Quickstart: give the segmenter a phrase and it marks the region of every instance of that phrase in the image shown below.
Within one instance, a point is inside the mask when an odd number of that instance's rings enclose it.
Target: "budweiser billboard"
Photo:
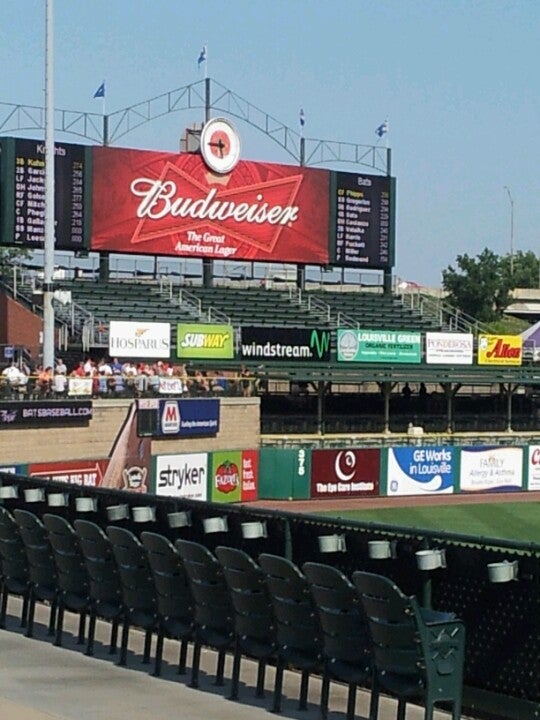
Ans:
[[[179,154],[105,147],[93,147],[93,167],[92,250],[129,253],[319,264],[329,263],[329,171],[278,164],[240,161],[228,175],[219,175],[209,170],[199,154]]]

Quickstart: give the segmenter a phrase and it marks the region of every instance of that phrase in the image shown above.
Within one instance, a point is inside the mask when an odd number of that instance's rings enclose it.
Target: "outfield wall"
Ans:
[[[466,494],[480,494],[540,491],[540,445],[506,446],[400,446],[384,448],[332,449],[325,450],[305,448],[222,449],[208,452],[195,448],[187,452],[163,452],[165,445],[159,445],[158,452],[150,457],[148,470],[142,474],[133,472],[133,467],[123,474],[124,482],[118,486],[123,489],[185,499],[231,503],[253,501],[259,499],[328,499]],[[93,459],[49,462],[5,464],[0,470],[30,476],[37,476],[84,486],[113,486],[107,480],[108,457]]]

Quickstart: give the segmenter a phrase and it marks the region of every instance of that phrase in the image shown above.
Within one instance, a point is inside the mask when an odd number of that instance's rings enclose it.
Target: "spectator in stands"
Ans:
[[[124,396],[126,388],[125,380],[120,369],[113,370],[112,385],[112,390],[116,396]],[[109,382],[111,383],[111,379]]]
[[[55,397],[60,398],[65,397],[67,393],[67,388],[68,382],[67,377],[65,372],[60,372],[59,367],[61,368],[62,366],[57,365],[54,374],[53,378],[52,387],[53,393]],[[65,368],[65,364],[63,367]]]
[[[408,382],[406,382],[402,389],[401,393],[403,398],[407,401],[410,399],[412,392]]]
[[[84,363],[84,369],[85,375],[91,377],[94,375],[95,371],[95,364],[89,356]]]
[[[52,387],[53,372],[51,366],[48,366],[44,369],[43,366],[39,366],[37,379],[36,388],[40,397],[47,397],[50,395]]]
[[[77,366],[71,373],[72,376],[77,377],[85,377],[86,373],[85,372],[84,365],[84,361],[80,361]]]
[[[228,382],[224,375],[223,371],[219,370],[214,372],[214,376],[211,380],[211,389],[212,393],[217,394],[222,394],[226,392],[228,388]]]
[[[57,358],[55,368],[55,373],[58,373],[65,376],[67,375],[67,367],[64,362],[62,358]]]
[[[116,371],[122,371],[123,366],[122,364],[117,357],[114,357],[110,365],[113,373],[116,373]]]
[[[242,364],[240,372],[241,383],[242,393],[244,397],[250,397],[252,393],[252,384],[250,379],[250,373],[246,366]]]

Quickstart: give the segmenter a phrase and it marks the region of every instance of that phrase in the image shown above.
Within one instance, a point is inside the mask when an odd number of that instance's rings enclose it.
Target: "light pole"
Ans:
[[[507,192],[510,203],[510,207],[511,211],[510,216],[510,273],[513,277],[514,267],[514,201],[509,187],[504,185],[504,188]]]

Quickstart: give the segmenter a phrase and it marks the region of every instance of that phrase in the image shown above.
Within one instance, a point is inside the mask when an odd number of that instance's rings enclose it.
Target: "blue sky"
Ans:
[[[198,0],[194,2],[162,0],[54,0],[55,107],[101,113],[101,101],[91,97],[104,78],[107,85],[106,110],[107,114],[203,78],[196,61],[203,44],[208,46],[208,75],[297,131],[299,108],[305,108],[305,137],[376,144],[375,128],[388,117],[390,129],[388,140],[398,187],[396,275],[431,286],[439,286],[442,272],[461,252],[476,256],[486,245],[501,255],[510,251],[510,202],[504,186],[510,187],[514,203],[514,249],[540,253],[540,176],[537,165],[540,154],[540,88],[535,78],[540,54],[540,4],[535,0],[243,0]],[[43,105],[45,0],[2,0],[1,86],[0,102]],[[122,139],[120,145],[176,151],[183,127],[202,119],[200,111],[182,111],[145,125]],[[283,150],[260,133],[237,123],[243,138],[243,156],[248,159],[291,162]],[[355,171],[353,165],[334,165],[335,170]],[[78,141],[66,135],[58,139]]]

